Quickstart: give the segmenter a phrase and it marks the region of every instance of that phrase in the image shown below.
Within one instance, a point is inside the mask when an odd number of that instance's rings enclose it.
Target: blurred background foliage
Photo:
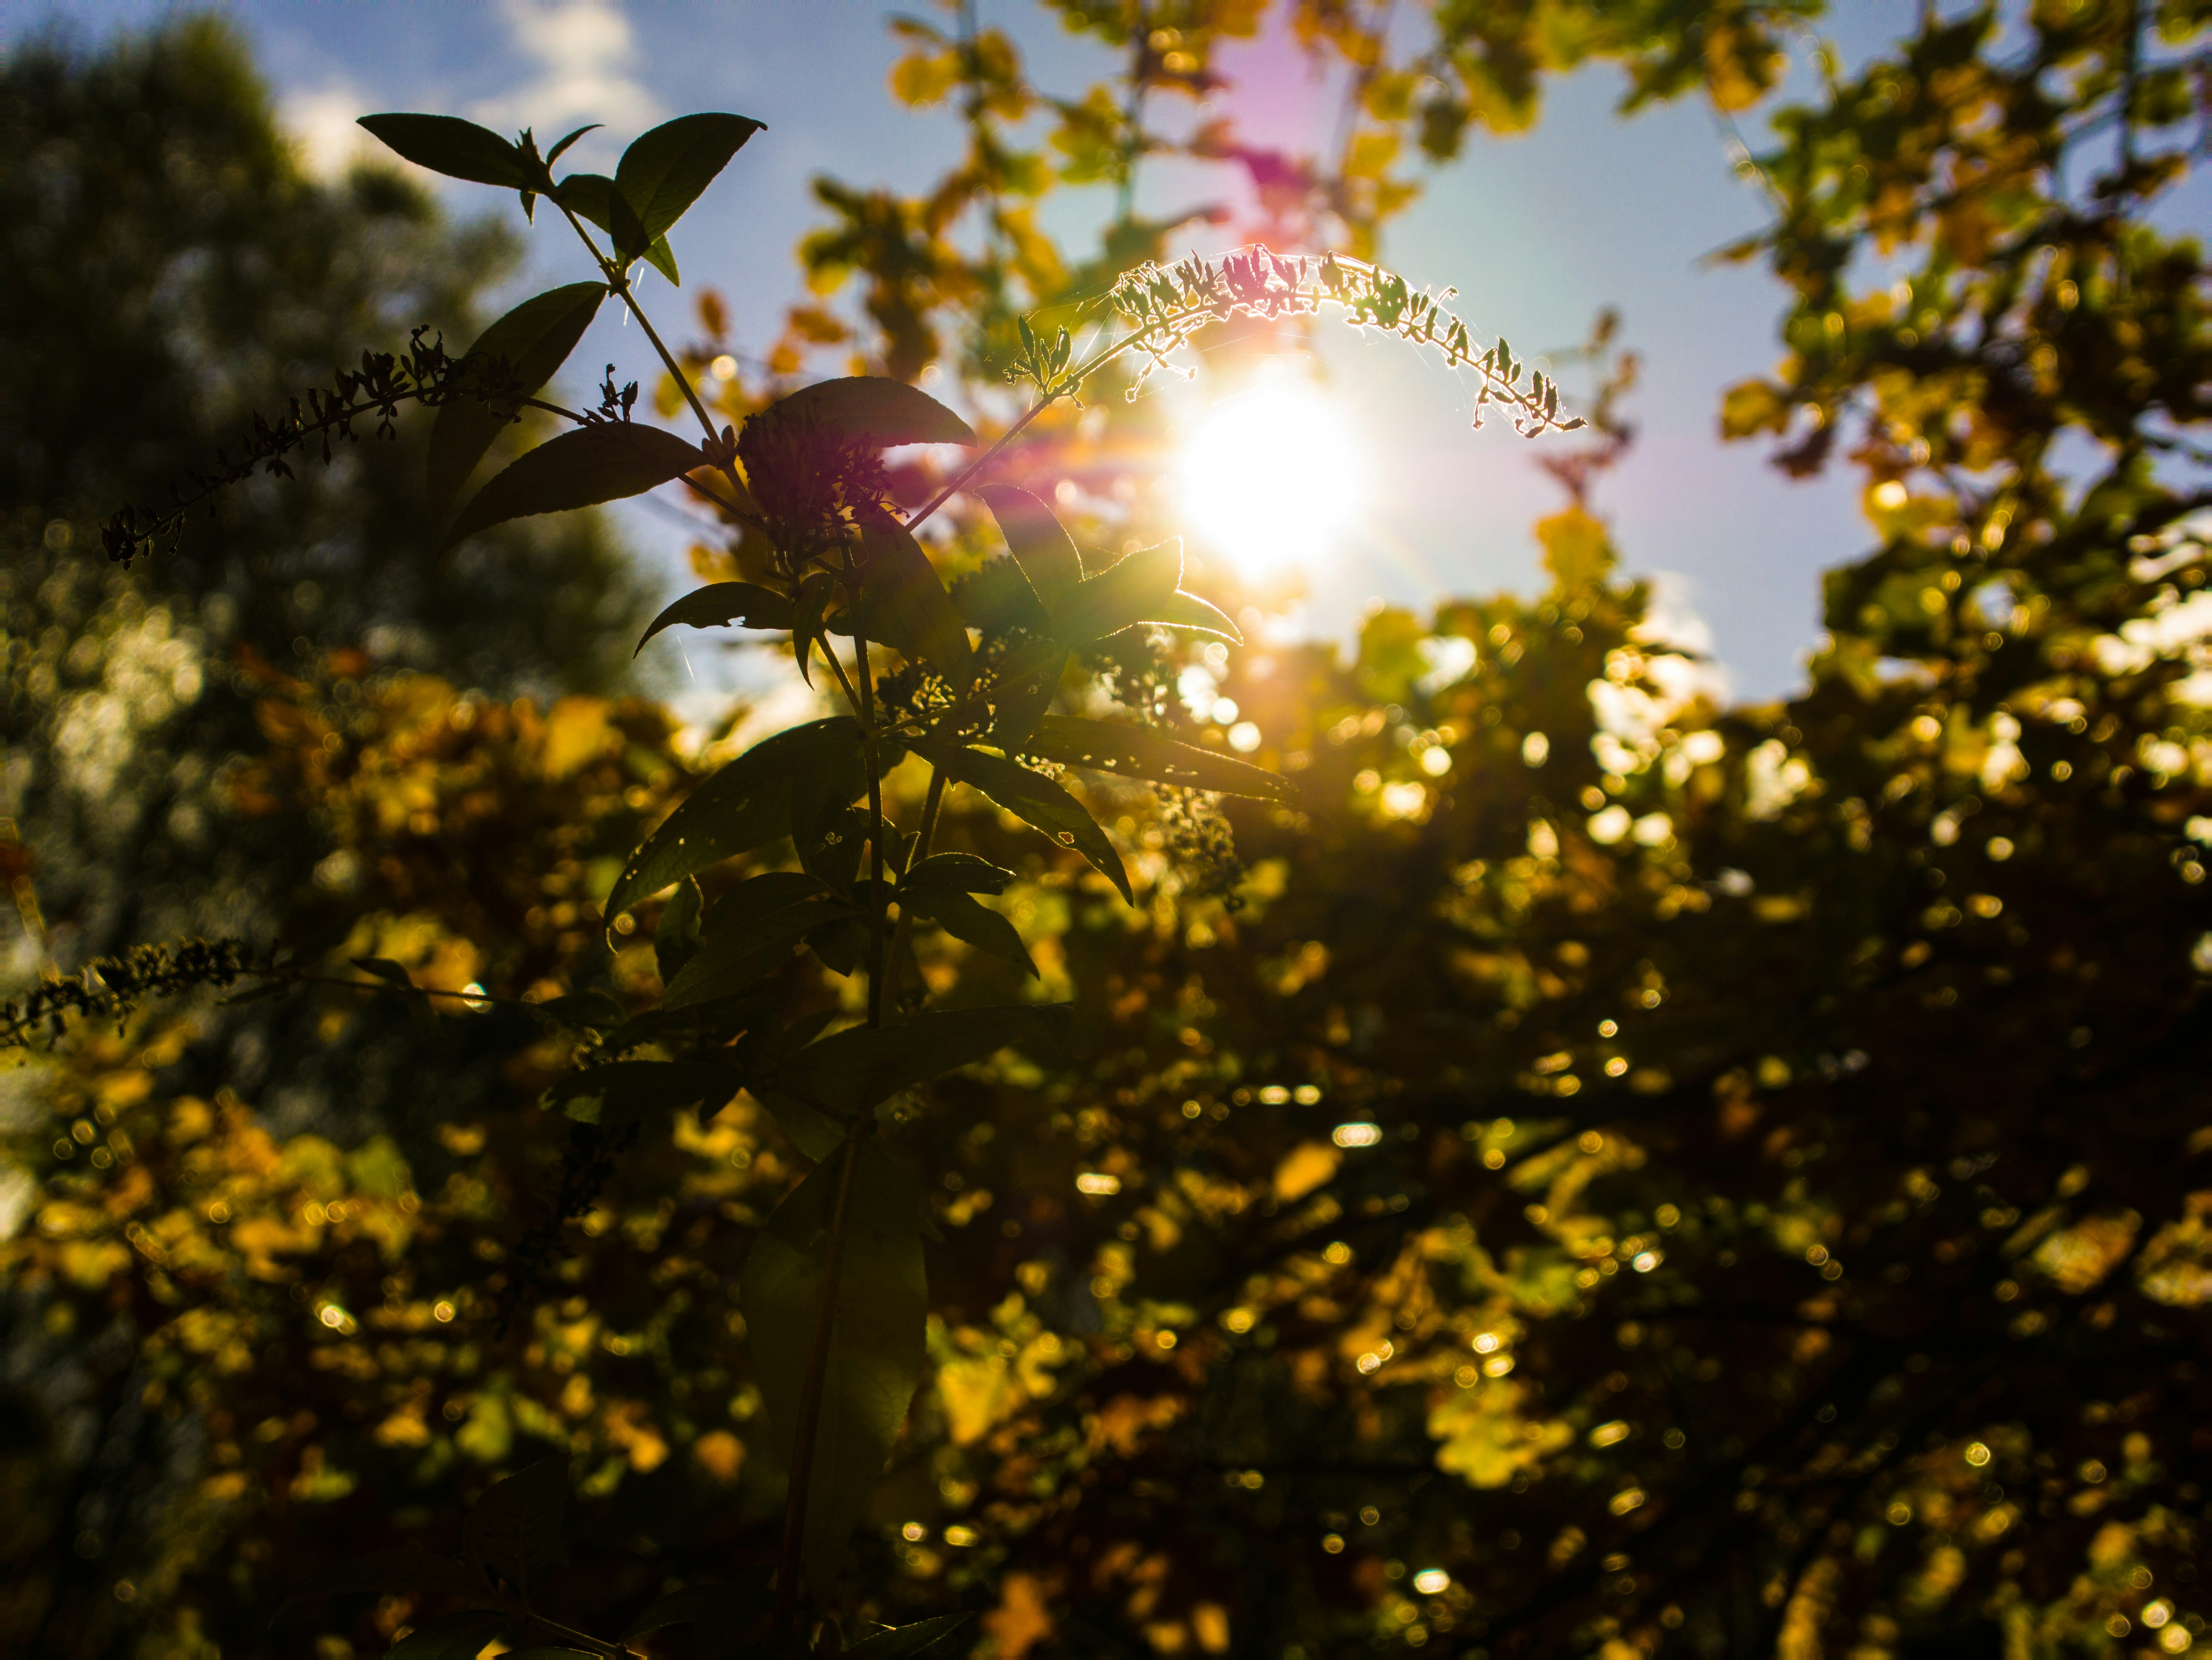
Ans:
[[[933,1191],[934,1363],[859,1553],[849,1606],[886,1620],[967,1607],[977,1654],[1334,1656],[1400,1646],[1492,1655],[2183,1653],[2200,1639],[2212,1189],[2203,1005],[2212,973],[2212,599],[2204,594],[2206,277],[2198,246],[2156,217],[2203,153],[2206,8],[2043,0],[2022,10],[1923,15],[1909,37],[1785,113],[1748,171],[1773,217],[1735,257],[1768,263],[1790,297],[1777,370],[1731,392],[1720,418],[1794,471],[1857,470],[1873,546],[1828,579],[1826,639],[1795,698],[1728,708],[1619,569],[1602,505],[1633,367],[1602,327],[1585,359],[1594,436],[1536,449],[1565,498],[1538,526],[1549,590],[1370,615],[1351,654],[1270,631],[1271,593],[1217,565],[1201,586],[1243,616],[1247,648],[1124,646],[1120,701],[1292,775],[1296,811],[1074,781],[1130,853],[1139,904],[970,810],[956,842],[1023,873],[1000,903],[1079,1021],[1068,1053],[981,1068],[918,1101],[898,1146]],[[191,22],[92,52],[28,48],[7,65],[7,787],[16,983],[125,939],[219,926],[526,1002],[584,990],[642,1004],[659,984],[649,929],[602,949],[597,903],[634,841],[757,723],[689,729],[617,678],[641,580],[597,529],[510,530],[447,562],[431,555],[409,436],[236,501],[178,558],[117,574],[87,550],[92,520],[161,484],[324,364],[430,320],[461,339],[506,251],[385,173],[305,183],[227,37]],[[10,1071],[0,1629],[19,1652],[369,1654],[430,1609],[396,1597],[265,1622],[290,1585],[343,1554],[453,1539],[459,1506],[502,1471],[565,1448],[580,1485],[562,1596],[583,1625],[771,1556],[783,1475],[756,1456],[736,1280],[754,1228],[806,1161],[750,1104],[609,1131],[539,1111],[575,1040],[512,1002],[436,1018],[325,987],[235,1009],[176,1003],[75,1034]],[[914,23],[890,93],[966,124],[962,163],[914,198],[830,180],[784,337],[744,356],[705,292],[690,358],[732,420],[804,378],[858,368],[964,386],[989,426],[1018,313],[1058,321],[1121,271],[1194,235],[1368,250],[1431,165],[1538,118],[1546,77],[1596,57],[1624,64],[1630,98],[1752,102],[1814,10],[1802,3],[1291,8],[1291,26],[1349,76],[1340,143],[1310,156],[1247,149],[1223,123],[1170,141],[1149,119],[1217,86],[1209,50],[1267,24],[1256,4],[1069,2],[1051,9],[1127,54],[1122,75],[1069,98],[1030,86],[1012,44],[961,10]],[[1036,423],[1008,465],[1103,544],[1171,532],[1158,400],[1098,400]],[[1268,222],[1200,230],[1120,217],[1078,249],[1039,228],[1042,198],[1173,155],[1250,170]],[[938,997],[1013,992],[1010,966],[935,939],[921,972]],[[1291,323],[1209,342],[1210,374],[1300,351]],[[957,575],[994,554],[987,521],[963,516],[933,553]],[[845,982],[793,966],[788,1013],[850,1009]],[[702,575],[744,569],[742,540],[702,535]]]

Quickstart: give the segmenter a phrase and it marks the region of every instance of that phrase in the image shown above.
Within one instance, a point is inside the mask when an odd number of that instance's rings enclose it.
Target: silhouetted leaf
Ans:
[[[1016,927],[1005,915],[981,904],[967,892],[927,888],[916,891],[903,891],[902,903],[918,916],[935,922],[948,933],[975,948],[1019,963],[1031,977],[1038,977],[1038,971]]]
[[[746,1079],[740,1069],[715,1062],[641,1061],[619,1061],[562,1075],[544,1092],[543,1106],[574,1120],[608,1127],[637,1121],[650,1114],[665,1115],[692,1107],[702,1107],[702,1117],[710,1116],[734,1097]]]
[[[664,1008],[676,1009],[736,994],[780,968],[808,933],[852,915],[852,905],[842,895],[819,891],[764,914],[732,920],[708,933],[684,970],[668,982],[662,999]]]
[[[568,1460],[564,1453],[528,1466],[496,1483],[483,1495],[463,1519],[463,1542],[470,1559],[528,1596],[533,1578],[561,1559],[561,1523],[568,1493]]]
[[[1088,719],[1048,716],[1041,720],[1024,751],[1058,763],[1146,779],[1177,787],[1282,801],[1292,799],[1288,780],[1261,768],[1180,741],[1157,729]]]
[[[444,541],[447,548],[492,526],[519,518],[594,505],[640,495],[706,464],[698,448],[662,429],[617,422],[597,423],[565,432],[525,453],[488,482],[461,511]]]
[[[677,118],[641,135],[628,147],[617,167],[616,183],[638,215],[648,242],[664,235],[752,135],[764,127],[761,122],[733,114],[704,112]]]
[[[871,1135],[860,1139],[848,1213],[848,1231],[834,1304],[832,1338],[811,1470],[793,1476],[811,1481],[804,1548],[808,1578],[818,1587],[835,1584],[846,1543],[883,1469],[925,1370],[927,1293],[919,1229],[921,1199],[911,1180]],[[773,1212],[747,1256],[740,1288],[754,1369],[779,1453],[790,1463],[820,1302],[828,1240],[844,1158],[833,1152]]]
[[[574,130],[558,141],[546,154],[544,159],[549,168],[557,161],[568,148],[591,131],[599,130],[605,125],[601,123],[592,123]]]
[[[850,717],[836,715],[775,734],[719,770],[693,792],[636,851],[607,898],[604,909],[609,920],[653,893],[733,854],[757,848],[790,833],[793,782],[801,773],[831,774],[849,800],[865,787],[865,766],[859,727]]]
[[[921,752],[957,781],[967,783],[1063,846],[1076,849],[1113,882],[1127,901],[1134,902],[1124,866],[1101,828],[1085,808],[1057,783],[1011,760],[971,748],[946,745],[925,745]]]
[[[778,1085],[841,1111],[860,1112],[906,1089],[988,1056],[1002,1048],[1025,1043],[1048,1046],[1066,1041],[1068,1015],[1066,1005],[1023,1005],[923,1012],[895,1025],[878,1028],[854,1027],[822,1039],[787,1059],[775,1081]]]
[[[656,928],[654,940],[656,965],[664,986],[673,980],[699,947],[703,897],[696,879],[688,877],[678,885],[665,907]]]
[[[969,1617],[966,1613],[956,1613],[868,1634],[844,1651],[844,1660],[903,1660],[929,1649],[967,1623]]]
[[[702,587],[672,603],[656,617],[640,638],[636,651],[665,629],[678,624],[704,629],[734,624],[763,629],[785,629],[794,626],[793,601],[760,585],[742,581],[726,581]]]
[[[404,1639],[386,1651],[386,1660],[474,1660],[483,1649],[516,1623],[514,1614],[481,1610],[463,1610],[434,1618],[415,1628]]]
[[[410,989],[414,987],[411,977],[405,967],[390,959],[380,958],[356,958],[349,960],[353,965],[396,987]]]
[[[860,528],[860,553],[870,628],[908,658],[927,663],[958,690],[964,690],[975,678],[974,657],[963,623],[924,550],[908,529],[889,519],[864,520]]]
[[[849,438],[863,440],[885,447],[915,443],[956,443],[972,447],[979,441],[967,423],[934,398],[904,382],[885,377],[861,376],[828,380],[799,389],[769,407],[785,416]]]
[[[412,113],[378,113],[358,118],[358,124],[406,160],[448,177],[526,191],[536,182],[519,147],[478,125],[452,116]]]
[[[643,221],[613,179],[601,174],[579,173],[562,179],[554,193],[555,200],[606,233],[614,243],[617,256],[626,266],[641,254],[673,284],[680,281],[678,266],[665,235],[644,242]]]
[[[621,1005],[606,992],[595,989],[567,994],[532,1005],[533,1010],[561,1024],[594,1031],[612,1031],[628,1018]]]
[[[698,1624],[725,1638],[737,1637],[773,1608],[773,1595],[758,1583],[710,1581],[682,1587],[656,1598],[622,1633],[626,1640],[678,1625]]]
[[[1070,654],[1062,649],[1051,655],[1048,661],[1024,676],[1009,675],[1003,666],[990,736],[991,743],[1009,752],[1020,752],[1050,706],[1070,660]]]
[[[491,325],[468,350],[470,359],[505,362],[517,397],[532,396],[546,385],[580,340],[608,292],[602,283],[586,283],[564,286],[527,300]],[[440,406],[430,436],[428,470],[429,511],[437,518],[447,514],[465,482],[514,415],[509,408],[474,398],[460,398]]]
[[[1014,873],[964,851],[935,854],[916,864],[901,885],[901,891],[945,891],[998,895],[1014,879]]]
[[[1011,550],[1040,600],[1048,610],[1060,604],[1082,581],[1082,563],[1073,543],[1046,503],[1030,491],[1008,485],[983,485],[974,491],[991,510]]]

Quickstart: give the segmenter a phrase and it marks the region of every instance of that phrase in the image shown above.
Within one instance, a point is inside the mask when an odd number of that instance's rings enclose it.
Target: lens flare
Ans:
[[[1261,371],[1249,386],[1212,406],[1183,444],[1176,469],[1178,493],[1193,529],[1249,577],[1314,560],[1328,551],[1349,528],[1364,497],[1363,459],[1356,436],[1341,410],[1303,374],[1273,364]]]

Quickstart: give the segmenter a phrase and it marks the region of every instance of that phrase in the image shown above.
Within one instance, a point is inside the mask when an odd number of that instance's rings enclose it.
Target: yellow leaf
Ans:
[[[1561,589],[1571,592],[1601,581],[1615,561],[1603,523],[1577,506],[1539,521],[1534,528],[1545,550],[1544,564]]]
[[[1278,1203],[1286,1204],[1295,1202],[1333,1178],[1341,1161],[1341,1152],[1331,1144],[1310,1140],[1293,1149],[1279,1164],[1273,1178],[1273,1196]]]

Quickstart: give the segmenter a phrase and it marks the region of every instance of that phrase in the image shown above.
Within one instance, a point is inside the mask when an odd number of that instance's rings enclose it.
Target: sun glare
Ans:
[[[1362,459],[1357,440],[1341,412],[1302,374],[1271,364],[1245,389],[1216,404],[1202,416],[1183,445],[1176,469],[1180,498],[1194,530],[1249,578],[1318,558],[1347,530],[1364,498]]]

